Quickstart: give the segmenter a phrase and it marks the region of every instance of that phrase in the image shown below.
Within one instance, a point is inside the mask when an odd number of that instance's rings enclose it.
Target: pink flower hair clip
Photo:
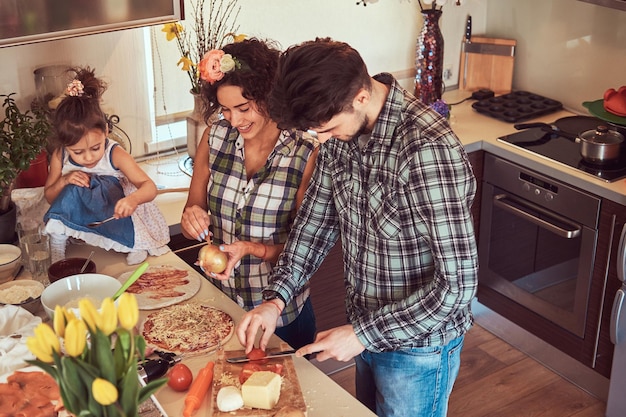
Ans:
[[[84,86],[80,80],[76,79],[75,79],[69,83],[66,90],[66,95],[70,96],[79,97],[83,95],[84,93]]]
[[[200,73],[200,78],[205,81],[209,82],[211,85],[223,78],[225,74],[242,68],[242,66],[240,61],[229,54],[225,54],[223,50],[214,49],[207,52],[200,62],[198,66]]]

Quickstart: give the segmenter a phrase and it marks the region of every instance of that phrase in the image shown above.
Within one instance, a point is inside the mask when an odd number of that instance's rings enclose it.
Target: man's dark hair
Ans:
[[[320,126],[342,111],[350,109],[353,100],[361,88],[371,89],[371,80],[364,62],[359,53],[346,43],[334,41],[329,38],[318,38],[314,41],[309,41],[289,48],[281,55],[274,85],[269,97],[269,109],[271,118],[276,121],[281,128],[290,128],[307,129]]]

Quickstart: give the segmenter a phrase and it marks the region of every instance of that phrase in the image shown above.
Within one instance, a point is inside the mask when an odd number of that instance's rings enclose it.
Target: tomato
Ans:
[[[266,370],[273,372],[279,375],[282,375],[283,371],[284,365],[280,363],[275,363],[277,364],[270,364],[266,365]]]
[[[261,366],[255,363],[249,362],[244,364],[241,371],[239,375],[239,380],[241,384],[245,383],[246,380],[255,372],[261,371],[262,370]]]
[[[184,391],[188,389],[191,384],[193,380],[193,375],[190,369],[185,364],[179,363],[172,367],[168,375],[169,378],[167,383],[169,387],[176,391]]]
[[[267,360],[265,351],[260,348],[253,348],[246,356],[250,361],[254,361],[258,363],[263,363],[261,364],[267,363],[268,359]]]

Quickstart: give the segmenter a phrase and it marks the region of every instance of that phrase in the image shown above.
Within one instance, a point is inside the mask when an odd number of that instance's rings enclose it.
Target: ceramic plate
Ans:
[[[623,126],[626,126],[626,117],[622,117],[609,112],[604,109],[604,99],[599,99],[599,100],[583,102],[582,105],[587,108],[592,115],[601,119],[608,122]]]
[[[201,278],[196,274],[192,274],[188,270],[179,268],[169,265],[152,265],[125,291],[135,294],[138,304],[139,309],[144,310],[151,310],[161,308],[182,302],[191,298],[199,291],[201,284]],[[129,278],[133,271],[129,271],[121,275],[118,279],[122,284]]]

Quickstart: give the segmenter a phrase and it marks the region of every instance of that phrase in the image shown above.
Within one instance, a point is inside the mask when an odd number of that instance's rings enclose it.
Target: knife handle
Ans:
[[[472,19],[471,15],[468,15],[466,23],[465,34],[465,39],[467,43],[471,42],[472,28]]]

